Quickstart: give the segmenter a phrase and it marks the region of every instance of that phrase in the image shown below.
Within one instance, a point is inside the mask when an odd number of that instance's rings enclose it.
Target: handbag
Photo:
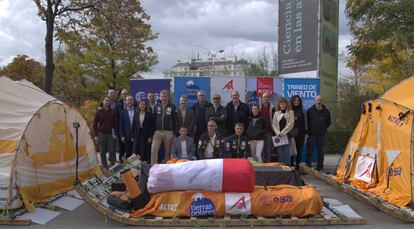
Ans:
[[[289,130],[288,137],[297,137],[299,134],[299,128],[293,128],[290,132]]]

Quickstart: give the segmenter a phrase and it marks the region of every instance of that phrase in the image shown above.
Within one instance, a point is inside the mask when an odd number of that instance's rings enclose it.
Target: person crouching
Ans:
[[[171,158],[179,160],[179,159],[196,160],[196,149],[193,138],[187,136],[187,128],[183,126],[181,126],[179,130],[179,136],[174,138],[172,142],[171,151]]]
[[[225,153],[224,158],[246,158],[251,157],[250,149],[249,140],[247,136],[243,134],[244,128],[244,124],[242,123],[236,123],[234,127],[235,134],[229,136],[226,141],[225,146]]]

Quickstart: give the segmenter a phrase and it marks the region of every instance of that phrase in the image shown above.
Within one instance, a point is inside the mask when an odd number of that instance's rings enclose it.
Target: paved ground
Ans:
[[[348,195],[338,191],[331,186],[325,184],[309,175],[305,175],[304,178],[306,182],[314,185],[319,188],[320,192],[323,194],[327,194],[328,198],[332,198],[337,199],[343,203],[348,204],[359,214],[367,219],[367,224],[355,226],[354,225],[332,226],[326,226],[323,228],[399,228],[408,228],[413,229],[414,225],[397,220],[392,217],[373,207],[364,204],[354,199]],[[15,228],[62,228],[66,229],[81,228],[125,228],[126,226],[106,219],[94,209],[89,206],[85,203],[73,212],[61,210],[62,214],[44,226],[33,224],[31,226],[21,227],[12,227]],[[337,162],[338,156],[326,156],[326,167],[331,168],[335,167]],[[319,227],[305,227],[308,228],[321,228]],[[291,227],[294,228],[304,228],[302,227]]]

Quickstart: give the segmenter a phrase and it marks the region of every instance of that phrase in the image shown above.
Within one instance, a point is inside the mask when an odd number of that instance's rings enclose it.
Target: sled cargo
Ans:
[[[136,218],[129,217],[133,212],[122,211],[111,206],[106,202],[106,198],[111,192],[110,188],[112,183],[119,179],[119,173],[122,169],[120,166],[113,175],[108,177],[102,176],[93,178],[84,182],[75,184],[75,189],[88,204],[106,217],[123,224],[141,226],[221,226],[259,226],[290,225],[329,225],[352,224],[365,224],[365,218],[361,217],[352,217],[346,216],[343,212],[339,211],[327,201],[323,201],[323,210],[321,214],[307,217],[286,216],[266,217],[260,217],[241,215],[243,216],[234,216],[226,215],[223,217],[206,216],[198,217],[159,217],[151,215],[147,215]],[[136,165],[128,167],[138,167],[141,165]]]
[[[333,178],[333,176],[325,173],[319,172],[309,167],[302,163],[301,168],[307,173],[318,179],[319,179],[328,184],[331,185],[339,190],[344,192],[348,194],[358,200],[371,205],[392,216],[400,220],[408,222],[414,222],[414,213],[413,209],[407,208],[400,208],[390,204],[377,196],[370,193],[363,192],[359,190],[351,185],[342,183]]]

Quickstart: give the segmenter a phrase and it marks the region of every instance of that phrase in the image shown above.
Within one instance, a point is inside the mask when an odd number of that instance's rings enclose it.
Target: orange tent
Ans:
[[[341,182],[349,183],[356,187],[362,191],[369,192],[390,203],[399,207],[403,207],[414,202],[414,197],[413,193],[414,185],[413,177],[414,157],[413,153],[414,141],[413,121],[414,113],[414,75],[396,85],[388,91],[380,98],[368,101],[363,104],[363,111],[358,124],[347,146],[337,171],[336,179]]]

